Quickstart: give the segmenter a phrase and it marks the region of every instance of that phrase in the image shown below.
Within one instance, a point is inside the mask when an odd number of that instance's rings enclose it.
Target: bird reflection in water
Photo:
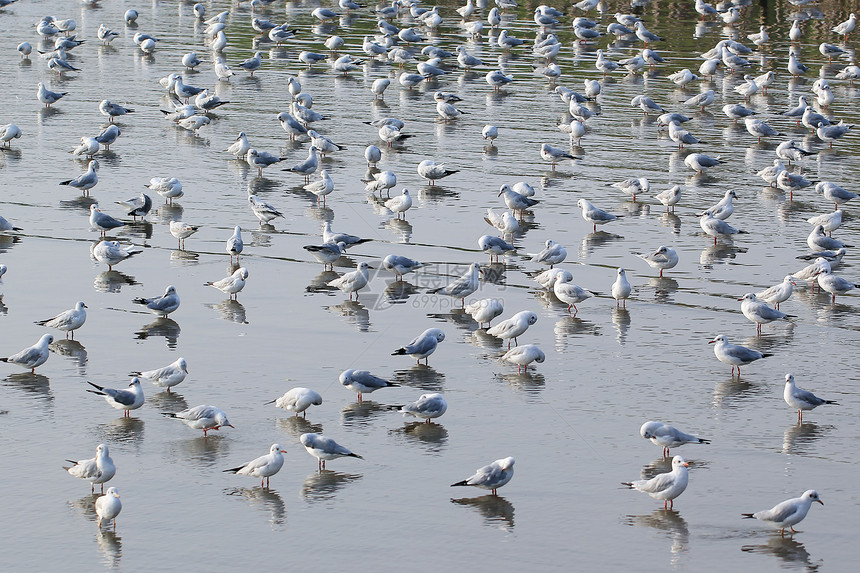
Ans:
[[[445,374],[436,371],[433,367],[422,364],[417,364],[408,369],[395,371],[391,377],[391,382],[404,386],[416,388],[427,391],[436,392],[443,392],[445,383]]]
[[[713,406],[719,408],[726,408],[733,409],[742,406],[741,402],[757,394],[763,393],[763,390],[750,383],[737,378],[732,379],[730,378],[716,384],[714,391]]]
[[[481,271],[484,282],[504,286],[506,283],[506,263],[496,262],[481,266]]]
[[[81,196],[68,200],[62,200],[59,202],[60,208],[64,209],[85,211],[89,213],[91,205],[96,204],[98,200],[88,195],[81,195]]]
[[[433,453],[438,453],[442,451],[447,444],[448,438],[448,432],[446,428],[438,423],[428,423],[415,421],[406,423],[404,426],[390,430],[390,433],[402,437],[407,441],[415,443],[424,446],[427,451]]]
[[[367,424],[379,415],[380,413],[391,409],[392,407],[369,400],[364,400],[348,403],[341,411],[341,424],[346,427],[359,426]]]
[[[333,499],[337,491],[349,484],[362,478],[362,474],[351,474],[338,472],[330,470],[320,470],[307,476],[300,491],[307,501],[311,502],[328,500]]]
[[[741,551],[753,553],[771,554],[787,564],[804,566],[805,570],[810,572],[817,571],[823,560],[812,563],[811,556],[803,544],[797,541],[791,536],[781,536],[776,534],[772,534],[767,543],[759,545],[745,545],[741,547]]]
[[[512,372],[500,374],[496,374],[495,378],[500,381],[507,383],[512,387],[523,391],[528,394],[537,395],[545,388],[545,378],[543,374],[536,372],[524,371],[522,372]]]
[[[622,236],[603,231],[598,231],[587,234],[582,241],[579,252],[580,258],[584,258],[592,254],[595,249],[604,245],[614,240],[623,239]]]
[[[177,221],[182,220],[184,209],[179,203],[173,202],[175,203],[170,204],[164,203],[152,212],[158,220],[156,221],[168,226],[170,221]]]
[[[103,437],[103,441],[114,443],[122,443],[140,445],[144,436],[144,428],[145,424],[143,420],[132,416],[126,417],[125,416],[113,420],[108,423],[100,424],[96,427],[98,434]]]
[[[654,460],[643,466],[640,472],[641,479],[648,480],[660,474],[667,473],[672,471],[672,457],[662,457]],[[691,470],[696,469],[707,469],[710,465],[708,462],[685,459]]]
[[[54,398],[50,386],[50,381],[48,377],[37,373],[25,372],[14,373],[6,377],[3,381],[4,386],[18,388],[26,393],[32,394],[52,404]]]
[[[417,294],[419,292],[416,286],[406,281],[400,280],[402,281],[394,281],[387,285],[383,292],[383,298],[386,304],[403,304],[407,302],[410,296]]]
[[[220,318],[229,321],[241,324],[248,324],[245,307],[241,303],[236,300],[231,299],[227,299],[217,304],[205,304],[206,307],[215,310],[220,314]]]
[[[286,510],[285,505],[280,495],[275,491],[270,488],[253,487],[255,488],[233,488],[225,490],[225,495],[241,497],[245,499],[249,505],[262,512],[268,512],[270,516],[269,521],[272,525],[283,525],[286,521]]]
[[[467,339],[472,344],[477,347],[492,350],[501,350],[504,345],[504,340],[488,334],[485,329],[475,329]]]
[[[49,345],[49,349],[59,355],[68,358],[77,365],[82,375],[85,371],[85,366],[88,360],[88,355],[84,346],[79,342],[75,340],[65,339],[59,339]]]
[[[323,425],[310,422],[306,418],[297,416],[290,416],[285,418],[278,418],[276,423],[279,428],[298,439],[303,433],[323,433]]]
[[[371,323],[370,322],[369,310],[364,305],[357,301],[345,300],[340,304],[324,307],[324,309],[339,315],[347,320],[347,322],[353,324],[358,327],[359,331],[364,332],[368,331]]]
[[[611,319],[617,331],[617,342],[622,345],[625,344],[628,332],[632,321],[629,311],[625,308],[619,308],[617,307],[612,309],[611,314]]]
[[[97,275],[94,280],[94,287],[97,291],[107,293],[117,293],[121,291],[122,286],[127,285],[138,285],[139,283],[132,277],[116,270],[107,270]]]
[[[340,275],[336,272],[332,270],[325,270],[313,277],[311,281],[306,288],[306,292],[323,292],[321,291],[335,292],[334,287],[328,287],[328,283],[340,277]],[[341,257],[338,261],[343,262],[345,257]]]
[[[468,498],[451,499],[451,503],[471,507],[480,513],[484,519],[486,525],[499,528],[508,531],[512,531],[514,526],[514,506],[507,500],[501,496],[488,494],[483,496]]]
[[[71,500],[67,502],[69,506],[90,521],[95,522],[97,521],[98,517],[95,511],[95,500],[103,494],[96,492],[87,495],[75,500]]]
[[[148,221],[142,220],[137,222],[127,223],[122,229],[121,235],[125,237],[134,237],[142,239],[151,239],[153,234],[153,225]]]
[[[632,526],[649,527],[657,530],[671,539],[670,551],[672,555],[670,563],[673,567],[678,566],[681,554],[689,552],[689,532],[687,523],[677,510],[659,509],[647,515],[627,515],[626,520],[627,524]]]
[[[21,242],[21,237],[16,235],[12,235],[0,234],[0,253],[4,253],[6,252],[15,245]]]
[[[390,230],[394,234],[399,236],[399,243],[408,244],[411,242],[413,231],[413,225],[404,219],[393,218],[384,223],[384,227]]]
[[[216,433],[206,436],[200,436],[175,442],[173,457],[186,461],[194,468],[210,468],[221,464],[223,459],[229,454],[230,446],[230,440],[222,435]]]
[[[809,453],[813,451],[814,442],[822,437],[834,428],[831,426],[820,426],[812,422],[803,422],[803,423],[791,426],[785,430],[784,434],[783,449],[783,453],[797,455]]]
[[[601,336],[600,328],[595,324],[572,315],[564,315],[556,323],[554,327],[554,331],[556,338],[556,350],[563,351],[568,347],[568,337],[588,335],[597,336]],[[567,305],[563,303],[559,302],[557,307],[566,309]]]
[[[654,289],[654,296],[655,302],[662,303],[670,303],[674,294],[679,288],[678,282],[671,278],[667,277],[651,277],[648,282],[648,286]]]
[[[681,225],[681,218],[674,213],[666,212],[659,217],[660,224],[664,226],[672,229],[673,234],[680,235]]]
[[[104,565],[108,568],[115,569],[119,567],[122,554],[122,546],[121,537],[117,535],[114,531],[98,528],[96,540],[99,550],[103,556]]]
[[[441,321],[443,320],[452,324],[456,327],[461,329],[470,331],[476,329],[478,326],[477,322],[472,318],[470,314],[467,314],[463,308],[453,308],[450,313],[431,313],[426,316],[436,321]],[[439,302],[443,303],[448,302],[447,300],[440,299]]]
[[[707,269],[711,269],[715,265],[725,263],[736,258],[738,254],[747,252],[747,248],[737,247],[730,241],[726,243],[711,244],[700,253],[700,264]]]
[[[183,248],[182,250],[176,249],[172,250],[170,256],[170,261],[173,263],[177,263],[181,265],[193,265],[198,263],[199,258],[199,254],[195,252],[186,250]]]
[[[182,395],[176,392],[163,391],[146,396],[146,403],[159,411],[172,412],[178,412],[189,408],[188,403]]]
[[[173,349],[177,347],[178,340],[181,330],[179,324],[172,319],[160,317],[148,324],[143,326],[139,331],[135,332],[135,338],[139,340],[144,340],[150,337],[165,337],[168,348]]]

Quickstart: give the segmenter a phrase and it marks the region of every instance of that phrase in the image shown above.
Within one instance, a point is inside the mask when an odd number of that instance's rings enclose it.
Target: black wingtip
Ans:
[[[743,513],[741,514],[744,519],[754,519],[754,515],[751,513]]]
[[[712,443],[711,442],[711,440],[709,439],[699,438],[699,443],[708,444]]]
[[[354,457],[360,459],[364,459],[362,456],[354,453],[350,453],[348,457]]]
[[[452,483],[450,487],[462,486],[466,486],[468,485],[466,480],[461,481],[453,484]]]
[[[407,353],[405,348],[400,348],[391,354],[392,356],[399,355],[404,355]],[[4,359],[3,359],[4,361],[6,360]]]
[[[235,468],[222,470],[223,472],[228,473],[226,472],[232,473],[236,473],[244,467],[245,466],[240,466]]]
[[[763,358],[768,357],[770,357],[774,355],[771,353],[763,353],[762,356]]]
[[[103,390],[104,388],[89,381],[86,382],[98,390]]]

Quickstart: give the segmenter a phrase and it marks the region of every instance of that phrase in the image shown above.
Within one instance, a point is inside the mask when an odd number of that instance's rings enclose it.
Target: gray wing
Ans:
[[[816,396],[811,392],[799,388],[795,388],[794,397],[799,400],[807,403],[813,406],[818,406],[823,404],[827,401]]]
[[[633,482],[636,489],[647,493],[657,493],[666,490],[674,485],[674,474],[670,473],[666,473],[660,474],[649,480],[638,480]]]
[[[33,347],[31,347],[9,357],[7,360],[14,362],[26,364],[32,363],[38,360],[42,354],[40,349]]]
[[[353,381],[357,382],[369,388],[381,388],[391,385],[388,381],[374,375],[367,371],[354,371],[352,374]]]
[[[798,508],[797,499],[791,499],[780,503],[771,509],[757,512],[753,515],[757,519],[761,519],[778,523],[783,522],[797,512]]]
[[[117,403],[129,406],[135,403],[136,396],[133,392],[126,390],[119,390],[106,388],[102,391]]]
[[[435,348],[438,343],[434,336],[418,337],[405,347],[408,353],[423,354]]]

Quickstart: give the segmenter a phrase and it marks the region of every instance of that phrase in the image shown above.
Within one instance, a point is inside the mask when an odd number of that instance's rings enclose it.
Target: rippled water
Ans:
[[[670,62],[645,75],[607,77],[577,155],[552,170],[538,157],[539,144],[568,145],[555,126],[567,108],[531,70],[532,58],[522,47],[506,55],[487,40],[469,44],[470,52],[513,73],[517,80],[497,95],[483,81],[487,68],[453,73],[411,92],[393,82],[383,101],[372,102],[369,84],[396,71],[376,60],[345,78],[320,65],[308,71],[295,59],[300,48],[320,51],[328,33],[339,33],[358,54],[363,35],[376,29],[368,9],[323,29],[310,21],[311,4],[287,3],[287,14],[301,35],[280,49],[260,42],[266,61],[252,80],[235,65],[253,53],[249,6],[233,5],[226,58],[237,72],[231,82],[218,82],[208,62],[185,79],[230,101],[194,136],[161,118],[168,101],[156,80],[180,69],[179,57],[191,49],[208,60],[202,26],[187,3],[158,2],[135,6],[141,13],[136,29],[122,25],[126,2],[90,8],[74,3],[21,1],[0,11],[1,123],[15,122],[25,135],[0,154],[0,213],[26,230],[0,236],[0,261],[10,268],[0,284],[0,355],[33,343],[45,330],[32,323],[84,300],[90,316],[74,342],[59,340],[49,361],[33,375],[2,366],[0,430],[6,523],[1,535],[9,568],[227,569],[280,565],[377,571],[399,569],[602,570],[847,569],[853,557],[857,470],[856,299],[798,292],[783,306],[795,323],[767,325],[759,338],[735,301],[801,267],[809,216],[832,207],[806,189],[791,200],[753,175],[771,162],[777,141],[759,143],[720,113],[719,106],[740,101],[733,90],[743,76],[722,73],[703,85],[719,95],[709,112],[694,112],[678,104],[701,88],[678,89],[665,78],[734,31],[699,19],[690,2],[653,2],[640,11],[651,30],[669,39],[655,46]],[[841,65],[824,63],[816,48],[849,10],[821,4],[827,19],[805,21],[801,59],[812,67],[806,78],[790,79],[785,71],[789,15],[800,9],[781,2],[764,15],[756,5],[745,9],[739,39],[766,23],[773,39],[753,67],[776,70],[778,83],[748,104],[776,127],[819,153],[803,162],[803,174],[857,191],[856,134],[829,148],[776,114],[809,92],[819,68],[835,90],[831,116],[857,122],[857,88],[831,78]],[[603,295],[581,304],[575,317],[528,278],[539,267],[518,255],[490,267],[475,246],[486,207],[502,207],[497,188],[520,179],[535,185],[540,201],[515,239],[520,253],[535,252],[550,238],[566,246],[575,282]],[[223,152],[241,130],[258,149],[282,154],[286,168],[306,157],[307,144],[288,141],[275,116],[288,108],[287,76],[293,74],[313,96],[315,109],[332,118],[318,128],[347,148],[323,161],[337,187],[323,208],[302,187],[301,177],[270,166],[263,177]],[[540,319],[521,340],[544,348],[547,361],[524,374],[498,361],[503,347],[450,301],[427,294],[477,260],[486,266],[480,296],[502,298],[506,315],[533,309]],[[108,214],[122,214],[113,202],[135,195],[152,176],[180,177],[186,194],[171,207],[159,199],[147,221],[114,234],[143,248],[143,253],[109,271],[88,256],[98,234],[88,229],[88,207],[95,199]],[[637,431],[647,419],[663,420],[712,439],[712,445],[681,448],[691,466],[689,487],[673,512],[618,483],[666,470],[668,463]],[[384,151],[380,168],[392,170],[417,199],[403,222],[363,193],[364,146],[378,142],[376,130],[361,122],[389,116],[404,119],[413,138]],[[124,507],[115,533],[95,527],[94,496],[61,469],[64,458],[89,458],[100,441],[110,446]],[[319,240],[321,223],[371,239],[334,265],[339,274],[365,260],[373,268],[371,285],[356,302],[320,286],[333,278],[300,247]],[[86,389],[86,381],[124,387],[129,371],[158,367],[185,356],[191,376],[170,395],[146,383],[147,404],[125,419]],[[100,182],[87,199],[56,183],[82,172],[86,162],[68,153],[83,135],[95,135],[105,123],[96,106],[104,97],[137,110],[119,122],[124,134],[100,160]],[[77,19],[79,36],[89,41],[69,58],[82,71],[59,78],[36,56],[20,62],[13,48],[24,39],[44,49],[31,26],[46,14]],[[706,143],[693,148],[727,161],[704,176],[691,176],[674,144],[628,102],[643,91],[672,111],[690,112],[689,129]],[[794,538],[774,536],[765,525],[739,517],[816,488],[827,505],[814,508]],[[730,188],[740,196],[731,223],[749,233],[714,245],[692,216]],[[242,264],[251,275],[237,303],[202,285],[232,271],[223,246],[234,225],[246,227]],[[448,486],[487,462],[510,455],[517,459],[515,478],[495,497]],[[564,18],[561,84],[581,91],[583,79],[601,77],[593,66],[597,45],[576,44]],[[223,407],[235,426],[206,438],[161,414],[204,403]],[[285,468],[265,491],[251,479],[221,472],[264,453],[274,441],[287,448]],[[744,369],[740,381],[715,359],[707,341],[717,334],[775,355]],[[648,196],[634,204],[607,183],[647,175],[654,191],[682,183],[684,197],[673,216]],[[322,431],[366,458],[336,460],[321,474],[297,440],[306,431]],[[784,373],[793,371],[800,385],[841,403],[808,414],[802,426],[781,398]],[[450,408],[437,426],[411,423],[388,406],[411,401],[427,390],[445,392]],[[429,326],[443,328],[447,337],[425,367],[389,353]],[[360,404],[336,379],[347,368],[365,368],[402,386],[379,391]],[[265,404],[295,385],[315,388],[326,400],[301,420]],[[175,284],[183,306],[166,321],[140,312],[130,299],[158,294]],[[661,279],[631,252],[675,246],[682,261]],[[409,256],[428,265],[402,285],[377,267],[390,252]],[[625,217],[596,233],[578,214],[579,197]],[[437,121],[432,91],[455,91],[467,116],[447,124]],[[450,50],[466,39],[449,2],[441,9],[446,23],[432,41]],[[286,213],[261,229],[245,201],[251,190]],[[625,311],[607,297],[618,266],[625,266],[635,289]],[[429,187],[414,166],[430,157],[461,171]],[[513,35],[531,39],[535,29],[528,4],[504,22]],[[179,251],[166,223],[179,218],[203,228]],[[34,98],[39,80],[70,94],[49,110]],[[142,56],[130,39],[139,30],[161,38],[153,56]],[[858,243],[856,207],[849,203],[839,238]],[[122,34],[107,48],[94,38],[101,22]],[[502,128],[494,148],[479,137],[486,122]],[[608,49],[616,61],[639,50],[638,42]],[[851,252],[838,274],[857,279]],[[207,15],[229,7],[228,2],[208,2]],[[284,20],[281,3],[265,17]]]

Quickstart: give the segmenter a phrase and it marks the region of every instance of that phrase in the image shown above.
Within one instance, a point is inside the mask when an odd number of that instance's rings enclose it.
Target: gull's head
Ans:
[[[537,315],[533,312],[527,311],[523,315],[529,325],[532,325],[536,323],[538,319]]]
[[[500,187],[500,191],[498,195],[499,196],[511,190],[510,186],[508,184],[504,184]]]
[[[508,458],[501,459],[497,461],[501,469],[505,471],[513,468],[516,460],[512,457],[506,457]]]
[[[248,278],[249,274],[246,268],[242,267],[238,269],[232,274],[236,277],[244,280]]]
[[[279,444],[273,444],[270,448],[270,452],[271,454],[282,453],[287,453],[286,450],[282,449],[282,446]]]
[[[621,268],[618,268],[617,271],[617,275],[620,277],[625,277],[625,269]]]
[[[84,302],[80,301],[79,300],[76,304],[76,310],[80,311],[81,310],[84,308],[88,308],[86,304]]]
[[[54,339],[53,335],[49,334],[44,334],[41,338],[39,342],[39,345],[44,346],[46,346],[52,343]]]
[[[139,388],[140,386],[140,380],[136,377],[134,377],[129,385],[130,388]]]
[[[117,498],[121,498],[116,487],[111,487],[106,490],[105,495],[105,496],[109,496]]]
[[[97,455],[101,454],[106,456],[107,454],[108,456],[108,446],[105,444],[99,444],[96,449]]]
[[[187,374],[188,374],[187,364],[186,360],[182,357],[180,357],[177,362],[181,370]]]
[[[348,369],[340,374],[339,380],[342,385],[347,386],[352,383],[352,374],[356,371],[353,369]]]
[[[95,203],[90,206],[90,212],[92,213],[98,211],[99,211],[99,209],[98,204],[95,204]]]
[[[741,298],[737,300],[740,301],[747,301],[756,302],[757,298],[755,294],[753,293],[747,293]]]
[[[824,505],[819,496],[818,492],[814,490],[806,490],[802,496],[803,499],[807,499],[813,502],[817,502]],[[853,13],[852,16],[853,18]]]
[[[548,248],[549,248],[555,245],[556,243],[552,240],[550,239],[545,242],[545,247]]]
[[[785,380],[787,385],[794,385],[795,383],[794,377],[792,373],[789,373],[785,375]]]
[[[94,171],[97,171],[99,168],[99,164],[97,160],[94,159],[89,162],[88,167]]]
[[[176,294],[176,290],[174,286],[172,285],[168,285],[165,291],[165,296]]]
[[[365,262],[361,262],[358,266],[358,270],[361,271],[367,271],[369,267],[367,263]]]
[[[682,467],[689,467],[689,464],[685,461],[683,457],[679,455],[673,456],[672,464],[673,470]]]
[[[715,336],[710,342],[709,340],[709,344],[714,343],[728,343],[728,340],[726,336],[722,334]]]
[[[650,439],[654,436],[657,429],[663,426],[663,423],[655,421],[649,421],[640,426],[640,435],[646,439]]]

